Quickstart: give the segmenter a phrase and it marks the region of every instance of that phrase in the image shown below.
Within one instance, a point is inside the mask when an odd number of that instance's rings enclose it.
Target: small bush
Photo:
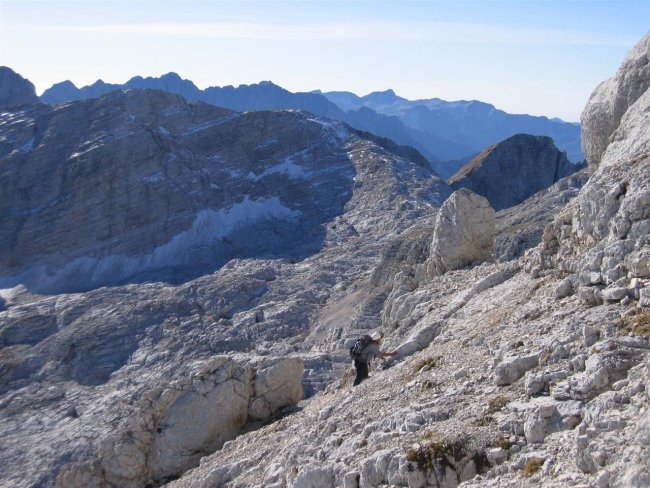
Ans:
[[[650,311],[639,309],[634,315],[627,315],[620,318],[617,323],[621,328],[621,332],[630,335],[636,335],[646,339],[650,340]]]
[[[439,361],[439,357],[434,356],[432,357],[421,360],[416,364],[414,373],[418,373],[423,369],[427,367],[432,368],[436,367]]]
[[[418,468],[422,471],[432,469],[436,460],[441,462],[446,465],[450,464],[448,457],[458,460],[462,458],[464,450],[462,443],[458,440],[454,441],[444,439],[437,442],[432,442],[407,449],[406,454],[407,461],[417,464]]]
[[[508,404],[510,400],[506,396],[502,395],[498,395],[488,400],[488,413],[491,414],[500,411]]]
[[[507,450],[509,450],[511,446],[511,443],[509,439],[502,438],[497,442],[497,446],[502,449]]]
[[[491,424],[494,420],[495,419],[491,416],[493,415],[486,414],[474,420],[474,425],[481,427],[486,427]]]
[[[534,458],[529,460],[523,468],[523,472],[524,476],[529,477],[533,476],[541,468],[544,463],[544,459]]]

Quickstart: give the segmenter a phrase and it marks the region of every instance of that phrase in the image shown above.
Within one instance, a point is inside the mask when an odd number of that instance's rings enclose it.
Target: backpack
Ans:
[[[372,341],[371,335],[365,335],[355,340],[353,345],[350,349],[350,356],[356,360],[360,359],[361,355],[363,351]]]

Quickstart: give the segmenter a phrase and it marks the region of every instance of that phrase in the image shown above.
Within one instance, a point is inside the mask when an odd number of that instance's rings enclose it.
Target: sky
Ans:
[[[291,91],[350,91],[359,95],[390,89],[406,99],[482,100],[510,113],[525,113],[577,121],[594,87],[614,74],[629,49],[650,30],[650,0],[529,0],[311,1],[123,0],[101,1],[52,1],[0,0],[0,62],[33,82],[39,95],[53,84],[68,79],[81,88],[99,79],[112,83],[123,83],[133,76],[158,76],[173,71],[200,87],[253,84],[267,79]]]

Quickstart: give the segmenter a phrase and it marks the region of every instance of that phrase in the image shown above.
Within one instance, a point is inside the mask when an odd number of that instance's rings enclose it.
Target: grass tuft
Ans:
[[[650,311],[643,309],[637,309],[635,314],[622,316],[618,321],[617,324],[621,329],[622,334],[635,335],[650,340]]]
[[[523,469],[524,476],[529,477],[533,476],[541,468],[545,461],[544,459],[534,458],[529,460],[526,464]]]

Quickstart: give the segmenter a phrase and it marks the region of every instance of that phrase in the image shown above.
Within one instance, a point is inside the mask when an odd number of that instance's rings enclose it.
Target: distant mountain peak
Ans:
[[[180,75],[175,72],[169,72],[159,77],[162,79],[176,80],[183,81],[183,80]]]
[[[361,97],[365,102],[376,103],[380,103],[384,104],[393,103],[399,101],[406,100],[396,95],[393,89],[388,89],[384,91],[377,91]]]
[[[569,162],[565,153],[558,150],[551,137],[526,134],[517,134],[489,147],[467,164],[448,181],[454,189],[467,188],[487,198],[496,210],[501,210],[522,202],[537,192],[550,186],[562,178],[577,171],[582,168]]]
[[[8,108],[31,104],[38,103],[39,99],[36,95],[34,85],[29,81],[8,67],[0,66],[0,107],[4,108]]]

